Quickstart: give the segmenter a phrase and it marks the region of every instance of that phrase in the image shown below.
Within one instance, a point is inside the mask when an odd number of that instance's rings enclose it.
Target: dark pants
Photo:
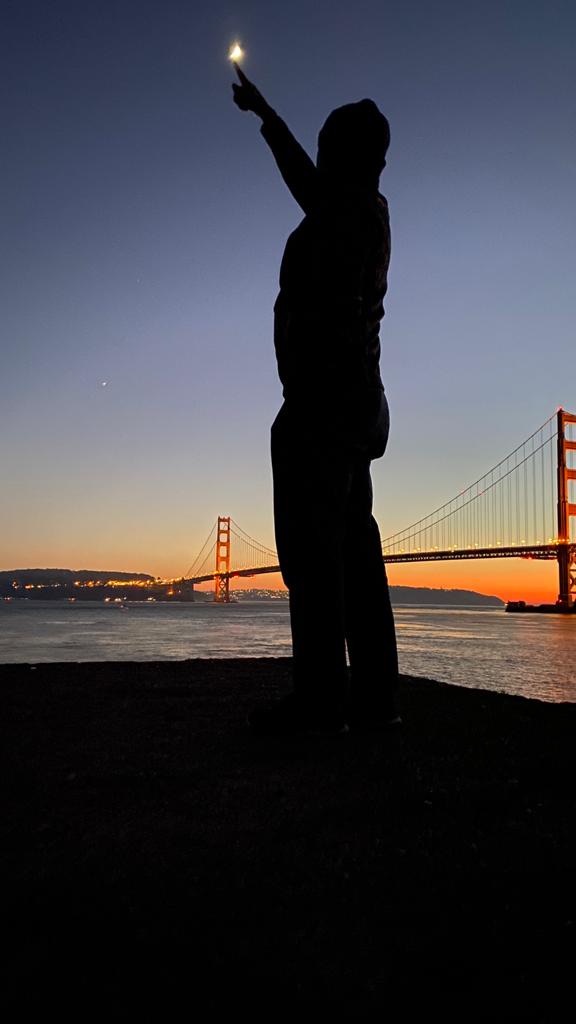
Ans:
[[[372,515],[372,489],[369,450],[385,450],[389,426],[387,401],[382,393],[378,418],[371,430],[379,433],[375,445],[351,446],[305,427],[300,412],[285,402],[272,427],[272,453],[275,529],[280,568],[289,593],[293,649],[294,691],[304,702],[317,706],[343,707],[351,699],[355,704],[376,705],[388,702],[397,682],[398,666],[395,630],[378,526]],[[346,661],[346,647],[350,663],[351,690],[350,694]]]

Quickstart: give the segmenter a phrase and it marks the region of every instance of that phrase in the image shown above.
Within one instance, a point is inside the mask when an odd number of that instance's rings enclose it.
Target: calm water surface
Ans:
[[[197,658],[287,656],[291,654],[288,603],[280,602],[247,602],[227,605],[201,604],[129,604],[124,607],[102,603],[32,602],[0,602],[0,663],[162,660]],[[576,702],[576,616],[510,615],[501,610],[423,606],[397,606],[395,610],[402,672],[471,687],[506,691],[544,700]]]

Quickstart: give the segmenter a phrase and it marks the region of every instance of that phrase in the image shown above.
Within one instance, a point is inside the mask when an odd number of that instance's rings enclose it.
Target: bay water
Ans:
[[[0,602],[0,665],[19,663],[176,660],[199,658],[283,657],[291,654],[288,604],[284,600],[225,603],[125,603],[37,601]],[[401,672],[470,687],[495,690],[547,701],[576,701],[576,616],[506,613],[503,608],[454,607],[404,605],[395,607]]]

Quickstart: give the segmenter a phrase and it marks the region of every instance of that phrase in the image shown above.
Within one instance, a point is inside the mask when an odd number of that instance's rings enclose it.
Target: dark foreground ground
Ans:
[[[279,1020],[310,1010],[337,1019],[431,1020],[433,1007],[444,1020],[572,1020],[576,945],[575,705],[550,705],[404,677],[400,698],[404,728],[385,734],[353,734],[337,739],[255,740],[243,725],[246,713],[258,700],[288,688],[289,662],[276,660],[205,661],[169,663],[3,666],[0,694],[6,798],[2,818],[2,924],[6,978],[0,989],[0,1005],[12,1007],[6,1020],[24,1020],[33,1001],[62,1020],[224,1020],[248,1010],[251,1019]]]

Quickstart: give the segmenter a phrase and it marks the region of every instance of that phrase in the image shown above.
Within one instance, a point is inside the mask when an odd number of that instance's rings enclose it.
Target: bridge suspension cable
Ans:
[[[234,570],[245,569],[251,567],[276,564],[278,560],[277,552],[267,547],[247,534],[235,521],[231,518],[231,532],[235,539],[233,559]]]
[[[231,546],[230,575],[252,569],[257,570],[268,567],[277,566],[278,558],[276,551],[267,547],[246,533],[234,520],[230,519],[230,538],[234,537],[234,542]],[[214,574],[216,566],[216,557],[218,521],[211,528],[201,549],[185,575],[186,579],[196,579]]]
[[[467,487],[457,496],[406,528],[384,539],[382,545],[384,557],[403,554],[415,554],[421,551],[505,548],[553,544],[557,537],[556,508],[556,442],[558,430],[555,414],[490,470]]]
[[[217,524],[214,523],[209,532],[205,542],[192,564],[185,574],[186,579],[200,576],[214,571],[214,552],[216,541],[216,534]]]

